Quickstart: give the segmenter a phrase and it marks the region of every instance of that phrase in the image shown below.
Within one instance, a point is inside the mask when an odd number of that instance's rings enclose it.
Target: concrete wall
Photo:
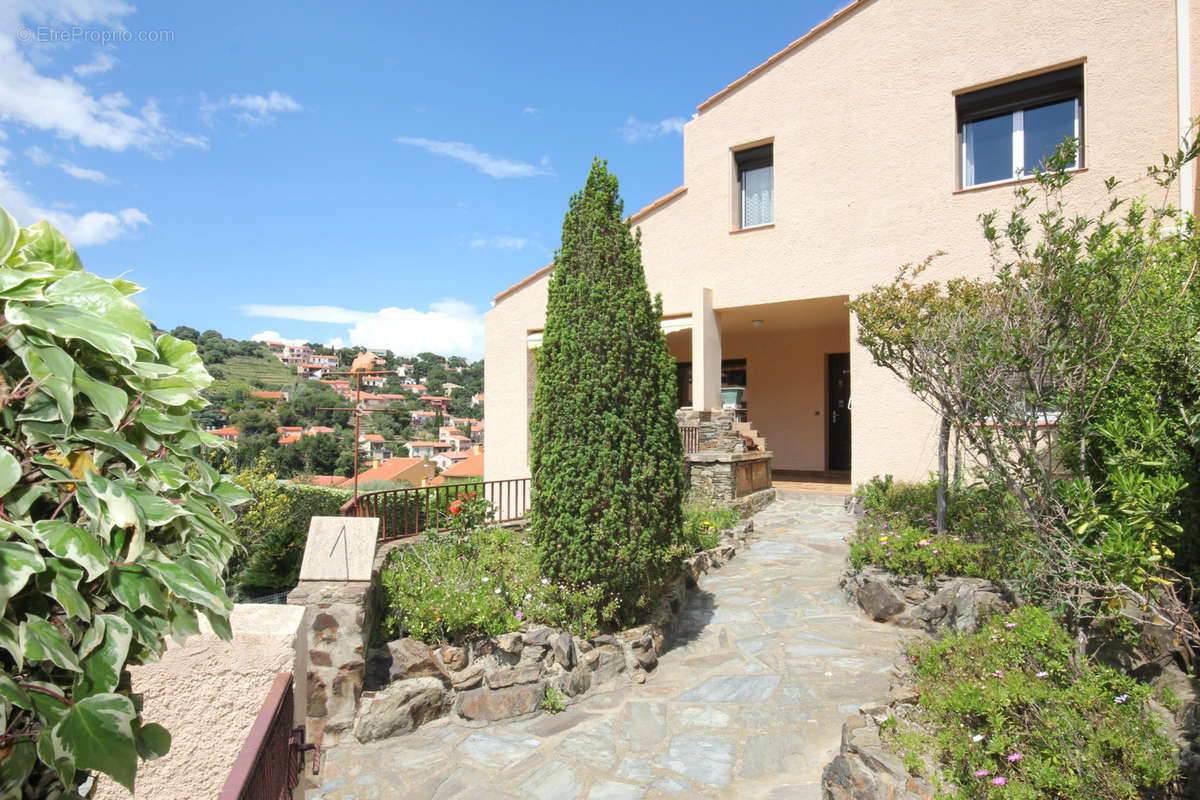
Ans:
[[[643,232],[643,258],[651,291],[663,293],[665,314],[691,313],[697,287],[711,287],[715,311],[762,303],[858,294],[893,277],[898,267],[943,249],[928,278],[988,274],[989,256],[977,220],[979,213],[1014,205],[1010,183],[959,192],[954,92],[1084,60],[1084,165],[1067,196],[1077,208],[1096,209],[1105,201],[1104,178],[1115,174],[1126,192],[1162,196],[1145,175],[1145,166],[1177,148],[1176,3],[1172,0],[1033,0],[1021,3],[980,3],[969,0],[865,0],[734,89],[706,104],[684,128],[684,191],[635,220]],[[487,479],[527,476],[527,423],[522,417],[527,377],[525,336],[543,325],[547,278],[544,274],[500,298],[485,318],[489,451]],[[853,479],[858,482],[880,472],[919,478],[931,467],[934,418],[892,375],[872,365],[868,355],[854,343],[850,348],[854,394]],[[748,231],[732,231],[735,190],[732,149],[763,140],[774,141],[775,225]],[[1199,54],[1200,18],[1192,10],[1191,51]],[[1200,81],[1192,82],[1193,109],[1200,110],[1195,98]]]
[[[187,800],[217,797],[278,673],[292,671],[297,678],[297,724],[303,724],[306,660],[306,651],[301,643],[303,608],[283,605],[237,604],[232,615],[233,640],[222,642],[202,620],[202,634],[189,638],[183,647],[171,640],[160,662],[131,668],[133,689],[144,696],[143,719],[163,725],[172,733],[172,745],[167,757],[139,764],[134,797],[156,800]],[[115,781],[101,779],[95,795],[98,800],[120,800],[131,796]]]

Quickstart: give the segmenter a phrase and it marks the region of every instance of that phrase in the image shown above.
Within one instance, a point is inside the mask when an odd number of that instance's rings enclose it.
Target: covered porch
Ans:
[[[846,295],[721,308],[713,308],[711,290],[699,290],[693,313],[666,317],[662,322],[671,353],[677,363],[678,407],[710,412],[733,406],[737,419],[746,422],[760,449],[772,451],[775,485],[784,490],[836,493],[849,489],[851,464],[850,321]]]

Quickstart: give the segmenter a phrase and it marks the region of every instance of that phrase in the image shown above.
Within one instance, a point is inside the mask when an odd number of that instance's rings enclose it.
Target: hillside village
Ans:
[[[182,326],[170,331],[175,337],[194,342],[214,381],[205,394],[212,405],[196,414],[207,431],[235,445],[231,451],[214,455],[215,466],[242,470],[263,459],[278,478],[327,487],[351,487],[354,483],[354,407],[360,409],[357,483],[360,491],[481,480],[483,473],[483,362],[426,352],[402,358],[385,349],[331,348],[316,344],[240,341]],[[374,368],[354,385],[348,373],[352,362],[366,351],[373,356]]]

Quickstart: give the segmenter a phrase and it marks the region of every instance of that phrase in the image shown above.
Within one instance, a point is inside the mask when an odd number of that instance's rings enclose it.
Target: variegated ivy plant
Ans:
[[[228,526],[247,494],[204,463],[199,450],[222,443],[199,428],[191,412],[205,404],[199,393],[211,380],[191,343],[155,332],[130,296],[141,288],[123,279],[105,280],[85,271],[67,239],[44,221],[24,230],[0,207],[0,699],[0,798],[75,797],[89,773],[105,773],[132,790],[138,762],[165,754],[171,739],[164,727],[141,720],[141,697],[131,692],[127,666],[155,660],[170,635],[180,639],[198,631],[198,612],[205,615],[216,632],[228,638],[231,605],[220,576],[235,544]]]

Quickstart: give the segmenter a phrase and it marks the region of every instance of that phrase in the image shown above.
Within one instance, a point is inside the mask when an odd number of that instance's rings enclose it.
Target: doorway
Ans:
[[[850,357],[849,353],[834,353],[827,355],[827,389],[828,393],[827,434],[827,469],[837,471],[849,471],[851,467],[851,412]]]

